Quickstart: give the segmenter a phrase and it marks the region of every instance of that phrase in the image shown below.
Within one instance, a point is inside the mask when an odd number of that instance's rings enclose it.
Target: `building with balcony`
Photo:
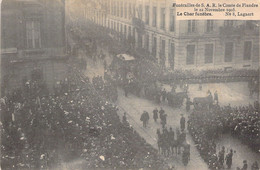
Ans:
[[[20,87],[25,80],[39,79],[43,79],[46,83],[50,90],[52,90],[55,83],[60,80],[65,76],[66,68],[64,63],[66,62],[65,43],[65,0],[3,0],[1,10],[1,91],[3,96],[8,90]]]
[[[155,57],[160,65],[173,69],[215,69],[242,68],[259,69],[259,21],[210,20],[176,20],[175,10],[172,6],[173,0],[167,0],[163,1],[157,0],[106,0],[104,1],[96,1],[95,6],[87,5],[85,10],[86,18],[101,26],[106,27],[123,35],[128,40],[132,40],[133,44],[135,48],[141,48],[147,51],[150,55]]]

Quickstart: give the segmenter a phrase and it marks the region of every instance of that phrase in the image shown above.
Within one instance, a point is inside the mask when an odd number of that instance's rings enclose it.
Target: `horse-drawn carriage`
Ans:
[[[213,97],[210,95],[206,96],[208,97],[195,97],[193,100],[193,104],[195,109],[202,108],[208,108],[213,105],[214,101],[213,102]]]
[[[183,104],[183,102],[185,98],[187,99],[188,97],[187,92],[168,92],[167,95],[167,99],[169,106],[176,107],[180,108]]]

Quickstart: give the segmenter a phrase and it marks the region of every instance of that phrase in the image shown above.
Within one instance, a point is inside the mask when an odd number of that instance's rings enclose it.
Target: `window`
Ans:
[[[131,35],[131,26],[129,26],[128,29],[128,37],[132,36]]]
[[[132,7],[133,12],[131,13],[133,13],[133,17],[136,17],[136,11],[135,7],[136,9],[135,4],[133,4],[133,9]]]
[[[205,57],[205,63],[212,63],[213,61],[213,44],[206,44],[205,47],[205,55],[204,53]]]
[[[129,18],[130,20],[132,16],[132,4],[129,4],[129,11],[128,9],[129,15],[128,14]]]
[[[206,31],[209,32],[213,31],[213,27],[214,23],[213,25],[213,20],[207,20],[206,23],[207,21],[207,26]]]
[[[156,27],[157,23],[157,8],[155,7],[153,7],[153,26]]]
[[[168,52],[169,50],[169,55],[168,60],[171,68],[174,69],[174,65],[175,51],[175,46],[173,42],[172,44],[169,40],[169,48]]]
[[[165,40],[162,40],[161,43],[161,54],[163,58],[165,55]]]
[[[161,29],[165,29],[165,8],[161,8]]]
[[[225,20],[224,22],[224,26],[230,27],[234,26],[234,20]]]
[[[138,44],[139,48],[142,48],[142,35],[138,33]]]
[[[254,21],[250,20],[247,20],[246,23],[246,28],[251,29],[249,30],[253,30],[257,24],[254,24]]]
[[[195,50],[195,45],[187,45],[186,50],[187,51],[186,62],[187,65],[191,65],[194,64]]]
[[[27,47],[28,49],[35,48],[33,49],[38,48],[42,47],[41,46],[41,42],[40,29],[40,22],[38,21],[32,20],[28,20],[30,21],[26,21],[26,33],[27,43]]]
[[[121,15],[119,16],[123,17],[123,2],[121,2],[120,4],[121,14],[120,12]]]
[[[232,62],[233,54],[233,42],[227,42],[225,45],[225,57],[224,61],[227,62]]]
[[[146,6],[145,9],[145,22],[148,26],[149,24],[149,6]]]
[[[149,50],[149,35],[147,33],[146,38],[146,46],[145,48],[148,52]]]
[[[139,19],[143,20],[142,19],[142,5],[139,5],[138,15]]]
[[[152,53],[155,57],[156,56],[157,50],[157,38],[155,36],[153,39],[153,44]]]
[[[252,43],[251,41],[245,41],[244,44],[244,60],[250,60],[251,58]]]
[[[188,20],[188,31],[189,33],[194,32],[195,32],[195,28],[196,24],[195,26],[195,20]]]
[[[120,10],[120,6],[118,5],[120,5],[118,1],[117,3],[117,16],[119,17]]]
[[[124,11],[125,9],[124,13],[125,11],[125,18],[127,18],[127,3],[125,3]]]
[[[127,36],[127,27],[128,26],[124,25],[124,33],[125,39]]]
[[[174,11],[172,8],[170,11],[170,31],[173,32],[175,31],[175,20]]]

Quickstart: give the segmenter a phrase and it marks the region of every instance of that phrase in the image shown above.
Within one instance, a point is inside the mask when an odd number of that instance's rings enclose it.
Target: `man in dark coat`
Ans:
[[[225,159],[226,159],[226,164],[228,167],[228,169],[230,169],[232,165],[232,163],[233,151],[231,148],[230,153],[228,153]]]
[[[149,121],[149,116],[148,112],[144,111],[143,114],[142,114],[140,119],[143,123],[143,127],[147,127],[148,119]]]
[[[185,127],[185,123],[186,121],[182,113],[182,116],[180,120],[180,123],[181,131],[184,131]]]
[[[162,97],[162,101],[165,102],[166,97],[167,93],[165,87],[161,93]]]
[[[164,115],[165,112],[162,108],[161,106],[159,113],[160,113],[160,118],[162,122],[163,113]]]
[[[158,109],[156,107],[153,111],[153,118],[155,122],[157,122],[158,116]]]
[[[165,128],[165,126],[167,123],[167,114],[164,113],[162,116],[161,120],[162,128]]]

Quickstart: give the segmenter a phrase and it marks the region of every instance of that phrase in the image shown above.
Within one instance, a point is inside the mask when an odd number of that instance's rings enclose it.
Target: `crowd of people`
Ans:
[[[19,98],[14,97],[17,93],[6,96],[1,103],[1,138],[2,142],[1,149],[1,165],[3,169],[12,169],[27,168],[37,169],[54,167],[63,162],[70,161],[77,159],[82,159],[85,168],[134,168],[146,168],[161,169],[165,164],[158,155],[156,150],[146,143],[144,139],[137,134],[130,125],[122,124],[117,113],[117,107],[104,100],[104,97],[100,97],[88,79],[81,76],[75,71],[70,71],[66,82],[71,82],[68,84],[63,82],[61,87],[62,91],[54,95],[42,96],[30,96],[33,94],[26,94],[26,90],[20,90]]]
[[[92,81],[94,88],[98,91],[100,95],[104,96],[105,98],[114,102],[117,100],[118,95],[117,91],[117,87],[114,85],[112,81],[109,81],[103,80],[102,76],[94,76],[92,79]]]
[[[207,70],[173,70],[175,71],[169,70],[162,79],[166,80],[177,80],[175,81],[181,80],[185,80],[188,82],[193,83],[197,82],[202,81],[205,83],[223,82],[227,82],[246,81],[251,80],[254,78],[259,78],[259,70],[245,69],[232,69],[228,70],[218,69],[211,69]]]
[[[260,116],[257,108],[251,105],[244,107],[233,107],[229,106],[221,107],[216,105],[207,110],[194,110],[192,114],[189,117],[188,125],[188,129],[199,151],[201,156],[208,164],[210,168],[214,169],[218,169],[223,168],[224,164],[224,155],[226,156],[225,158],[227,167],[231,167],[232,163],[232,157],[234,151],[230,150],[229,154],[225,155],[225,149],[222,151],[216,151],[216,140],[221,137],[223,133],[230,133],[235,137],[241,139],[241,141],[251,147],[254,152],[260,153]]]

